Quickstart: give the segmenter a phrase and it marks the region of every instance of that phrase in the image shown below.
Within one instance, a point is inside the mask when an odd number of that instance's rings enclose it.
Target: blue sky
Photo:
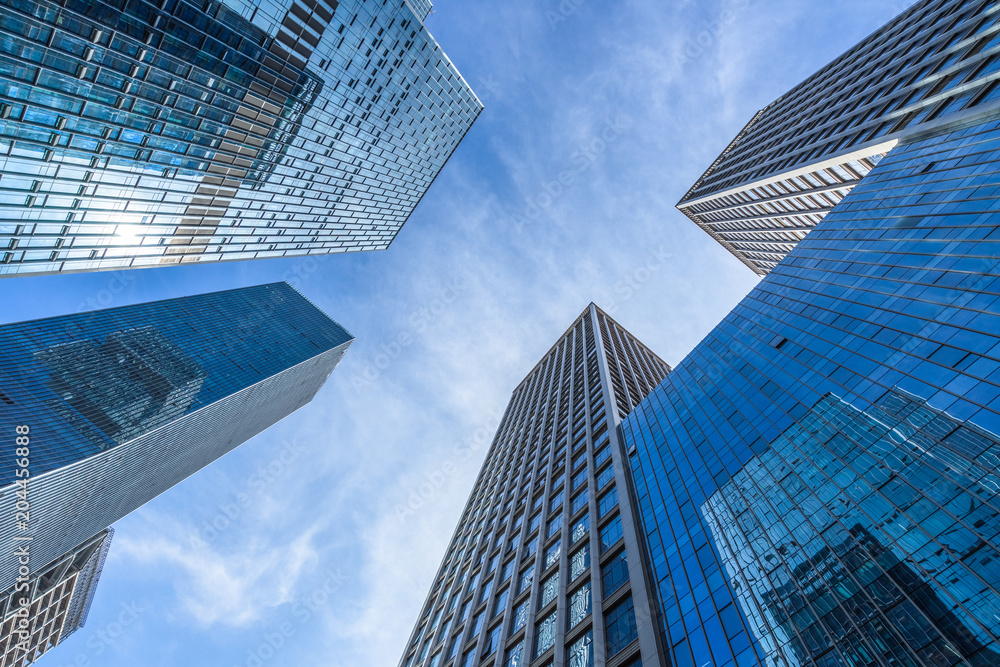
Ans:
[[[0,280],[0,321],[9,322],[287,279],[358,338],[313,403],[121,520],[87,626],[38,663],[44,667],[203,665],[235,667],[262,665],[395,666],[513,388],[591,300],[597,304],[674,365],[756,284],[756,277],[672,207],[752,114],[905,8],[902,0],[841,0],[825,3],[784,0],[620,0],[548,0],[477,3],[440,0],[426,24],[487,106],[484,113],[388,251],[331,257]]]

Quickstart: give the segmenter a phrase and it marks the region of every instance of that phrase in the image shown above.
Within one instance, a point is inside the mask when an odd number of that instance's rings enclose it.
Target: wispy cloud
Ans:
[[[122,521],[90,620],[102,628],[138,585],[151,592],[147,613],[115,653],[102,655],[102,665],[247,664],[264,636],[291,619],[295,636],[272,663],[391,667],[397,663],[478,472],[487,447],[455,454],[503,410],[514,388],[590,300],[615,309],[615,318],[672,364],[680,360],[756,282],[756,278],[672,207],[768,95],[798,81],[823,62],[816,45],[840,38],[848,25],[858,37],[884,20],[893,0],[848,0],[833,4],[756,0],[709,38],[696,58],[683,49],[741,0],[688,1],[624,0],[614,6],[586,0],[553,30],[545,14],[559,2],[468,3],[440,0],[428,25],[470,82],[489,81],[487,109],[388,252],[331,257],[301,286],[306,295],[358,338],[314,402]],[[116,304],[283,279],[292,259],[141,271],[114,295]],[[0,281],[0,298],[37,316],[69,311],[109,283],[105,275],[34,280],[48,300],[21,295],[25,281]],[[605,145],[531,224],[515,229],[514,217],[574,163],[574,154],[600,137]],[[248,481],[291,441],[305,450],[259,490]],[[299,625],[295,606],[322,589],[333,571],[345,580]],[[235,502],[241,510],[216,537],[199,547],[191,541]],[[611,143],[600,133],[618,114],[629,117],[628,127]],[[408,342],[387,363],[379,356],[406,334]],[[444,304],[443,291],[456,278],[462,294]],[[379,370],[367,386],[356,386],[370,364]],[[421,503],[401,520],[399,507],[409,507],[415,492]],[[434,316],[413,322],[421,308],[434,308]],[[253,491],[251,502],[239,505],[239,494]],[[637,287],[624,296],[630,277]]]
[[[115,540],[116,561],[124,561],[142,568],[154,568],[175,583],[179,612],[207,629],[217,625],[245,626],[254,622],[269,609],[290,601],[304,571],[316,564],[318,555],[313,541],[322,526],[321,522],[312,523],[289,543],[277,543],[263,536],[232,551],[207,546],[201,549],[192,548],[191,527],[166,516],[146,516],[151,521],[148,532],[129,531]]]

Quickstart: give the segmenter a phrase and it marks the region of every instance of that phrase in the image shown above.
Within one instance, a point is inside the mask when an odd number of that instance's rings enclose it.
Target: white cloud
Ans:
[[[148,530],[140,532],[135,530],[117,536],[113,543],[115,562],[119,565],[154,569],[173,581],[178,598],[179,612],[205,627],[218,625],[243,626],[253,623],[268,609],[289,601],[304,571],[317,563],[317,552],[313,542],[322,522],[309,526],[288,544],[280,544],[263,537],[232,551],[224,551],[209,543],[195,546],[191,528],[165,517],[146,515]]]

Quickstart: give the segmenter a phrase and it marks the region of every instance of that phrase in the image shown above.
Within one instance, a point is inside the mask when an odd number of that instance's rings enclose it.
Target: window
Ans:
[[[456,655],[461,644],[461,632],[453,638],[446,659],[449,660]]]
[[[526,569],[521,572],[517,592],[520,593],[530,588],[533,580],[534,572],[534,564],[530,564]]]
[[[614,478],[614,466],[609,466],[599,472],[596,479],[596,485],[599,490]]]
[[[472,603],[470,599],[464,603],[460,617],[459,623],[468,618],[471,609]]]
[[[536,636],[534,657],[537,658],[554,645],[556,633],[556,619],[557,615],[555,611],[552,614],[540,622],[536,628]]]
[[[589,533],[589,513],[585,513],[573,524],[570,530],[571,544],[574,544],[584,537]]]
[[[591,613],[591,586],[589,581],[570,595],[569,610],[569,628],[571,629],[575,627]]]
[[[579,471],[573,475],[571,482],[571,489],[575,490],[581,486],[586,484],[587,478],[587,469],[585,468]]]
[[[620,589],[623,584],[629,580],[626,551],[622,550],[611,559],[602,569],[603,592],[604,598],[608,597],[615,592]]]
[[[623,667],[642,667],[642,660],[641,655],[637,655],[630,660],[626,663],[620,666]]]
[[[506,589],[498,594],[494,602],[493,617],[497,616],[503,613],[505,610],[508,597],[509,589]]]
[[[470,634],[470,638],[478,635],[482,628],[483,623],[485,614],[480,612],[475,618],[472,625],[472,631]]]
[[[530,604],[530,599],[526,599],[513,610],[510,633],[513,634],[525,626],[528,616],[528,612]]]
[[[599,519],[604,517],[610,510],[618,504],[617,488],[613,486],[610,490],[598,499],[598,515]]]
[[[524,549],[523,558],[527,558],[534,554],[537,548],[537,544],[538,540],[537,536],[527,542]]]
[[[545,557],[545,569],[557,563],[558,561],[561,550],[561,540],[557,540],[546,550]]]
[[[562,526],[562,515],[560,514],[555,517],[549,521],[547,528],[546,537],[551,537],[559,532]]]
[[[492,573],[496,568],[498,564],[499,560],[499,554],[493,557],[490,562],[487,572]]]
[[[468,590],[470,594],[474,591],[478,583],[480,573],[478,572],[470,578]]]
[[[541,514],[537,514],[529,520],[528,529],[529,534],[536,530],[539,526],[541,521]]]
[[[481,591],[479,598],[479,604],[487,600],[489,596],[492,589],[493,583],[492,579],[485,583]]]
[[[632,598],[630,596],[611,609],[605,616],[605,630],[608,658],[623,650],[627,645],[637,638],[637,629]]]
[[[473,650],[464,655],[462,660],[461,667],[472,667],[475,663],[475,651]]]
[[[501,582],[507,581],[511,576],[513,572],[515,563],[513,558],[505,563],[500,578]]]
[[[564,496],[564,490],[561,490],[552,497],[549,505],[549,509],[550,513],[555,512],[562,504]]]
[[[606,446],[598,450],[594,455],[595,463],[594,462],[595,468],[599,466],[610,457],[610,448]]]
[[[588,490],[584,489],[581,493],[573,497],[571,507],[571,514],[574,514],[585,507],[588,502]]]
[[[524,664],[523,656],[524,648],[524,644],[523,640],[512,648],[508,650],[504,664],[504,667],[522,667]]]
[[[564,472],[560,472],[553,482],[552,484],[552,488],[557,488],[561,486],[565,481],[565,476]]]
[[[589,544],[584,544],[583,547],[573,554],[570,559],[570,581],[574,580],[585,572],[590,566],[591,562],[590,557]]]
[[[519,533],[512,536],[508,544],[507,552],[511,552],[515,551],[519,543],[520,539],[520,535]]]
[[[438,667],[440,661],[441,655],[440,651],[432,657],[428,667]]]
[[[493,654],[500,645],[500,638],[502,627],[501,623],[490,629],[485,641],[482,656],[486,657]]]
[[[587,632],[570,647],[567,652],[567,667],[593,667],[594,661],[592,646],[592,632]]]
[[[622,538],[623,533],[621,524],[620,515],[616,515],[615,518],[602,528],[600,532],[600,550],[602,554],[609,548]]]
[[[543,607],[556,598],[558,591],[558,581],[559,583],[558,573],[554,573],[541,584],[541,598],[539,607]]]

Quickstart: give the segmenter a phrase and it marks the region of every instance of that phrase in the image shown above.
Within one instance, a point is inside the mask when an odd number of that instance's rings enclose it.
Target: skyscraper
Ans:
[[[388,246],[481,111],[481,103],[422,24],[430,2],[367,3],[362,0],[170,1],[126,0],[35,0],[0,4],[0,276],[51,273],[383,249]]]
[[[9,546],[0,551],[0,591],[10,586],[18,572],[15,536],[30,533],[31,571],[55,559],[167,489],[309,402],[336,366],[353,339],[351,335],[284,282],[267,285],[0,326],[0,433],[9,434],[11,446],[0,448],[0,511],[12,518],[0,525],[0,541]],[[13,434],[27,432],[30,522],[19,530],[14,520],[19,460]]]
[[[616,657],[616,664],[634,666],[658,655],[658,640],[634,511],[616,425],[671,370],[667,365],[592,303],[514,391],[473,491],[400,663],[401,667],[461,667],[540,664],[582,666],[593,663],[594,655]]]
[[[33,577],[0,595],[0,619],[4,620],[0,628],[0,667],[22,667],[33,662],[41,655],[60,643],[84,625],[110,545],[113,530],[108,528],[44,567]]]
[[[680,210],[759,275],[765,275],[857,185],[895,146],[959,120],[986,116],[1000,107],[1000,7],[989,0],[920,0],[899,16],[764,109],[757,113],[677,205]]]
[[[1000,380],[1000,212],[1000,119],[955,123],[894,148],[850,193],[621,424],[630,460],[659,609],[658,625],[668,665],[846,666],[851,665],[1000,665]]]

